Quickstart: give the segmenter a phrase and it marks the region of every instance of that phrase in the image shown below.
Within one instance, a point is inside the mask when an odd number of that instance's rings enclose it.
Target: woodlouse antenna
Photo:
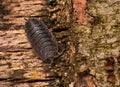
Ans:
[[[33,13],[30,14],[30,17],[28,14],[26,18],[25,16],[24,19],[26,21],[28,21],[29,18],[31,19],[35,18],[32,16],[34,13],[34,11],[32,10]]]

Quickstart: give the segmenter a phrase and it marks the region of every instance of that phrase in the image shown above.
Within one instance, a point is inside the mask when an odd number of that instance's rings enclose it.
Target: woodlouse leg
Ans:
[[[58,47],[59,49],[57,54],[52,58],[51,59],[50,65],[53,66],[55,59],[59,58],[62,54],[63,56],[63,53],[67,50],[66,47],[65,43],[60,43]],[[64,45],[64,46],[63,47],[63,45]]]

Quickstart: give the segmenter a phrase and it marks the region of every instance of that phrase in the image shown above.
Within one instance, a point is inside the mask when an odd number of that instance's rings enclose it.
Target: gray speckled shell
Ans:
[[[48,60],[52,60],[50,59],[52,58],[56,55],[58,51],[58,47],[55,40],[49,31],[47,27],[44,23],[44,22],[40,20],[34,19],[30,18],[32,19],[28,19],[25,24],[26,29],[25,30],[25,31],[30,42],[33,48],[41,59],[44,61]]]

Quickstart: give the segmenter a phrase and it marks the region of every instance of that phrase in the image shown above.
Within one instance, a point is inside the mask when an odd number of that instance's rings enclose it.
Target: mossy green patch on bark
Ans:
[[[119,65],[116,65],[117,61],[116,59],[116,62],[113,66],[115,68],[113,72],[115,76],[115,80],[115,81],[109,81],[108,79],[109,73],[104,69],[106,61],[106,57],[108,57],[113,56],[115,59],[120,55],[120,34],[119,19],[120,19],[118,15],[120,15],[118,11],[119,10],[120,2],[116,0],[117,1],[112,1],[108,0],[104,1],[98,1],[96,0],[96,2],[90,4],[90,5],[88,8],[88,13],[95,19],[90,23],[88,23],[80,25],[73,24],[72,33],[74,33],[73,38],[74,38],[73,42],[73,43],[77,42],[76,46],[77,45],[78,52],[75,57],[74,60],[78,61],[79,60],[80,60],[74,67],[77,69],[78,66],[78,71],[74,72],[76,73],[81,71],[82,70],[82,66],[84,66],[90,69],[90,75],[91,73],[94,77],[95,75],[94,81],[97,85],[99,87],[115,87],[120,85],[120,78],[119,74],[116,73],[114,73],[118,71]],[[84,57],[85,61],[83,61],[81,55],[86,56]],[[114,79],[110,79],[113,80],[114,80]],[[75,40],[76,40],[75,42],[74,41]]]
[[[71,83],[75,84],[76,82],[76,80],[75,75],[80,72],[82,72],[86,70],[90,70],[89,74],[93,76],[93,77],[91,80],[95,83],[97,87],[116,87],[120,86],[120,74],[116,72],[118,72],[120,64],[118,62],[117,58],[120,54],[120,12],[119,14],[120,6],[120,2],[117,0],[112,1],[110,0],[105,0],[107,1],[101,0],[94,0],[93,2],[89,3],[89,7],[87,7],[88,13],[93,17],[93,21],[81,24],[72,23],[72,25],[70,29],[66,32],[69,32],[67,39],[67,47],[68,49],[66,53],[61,57],[62,61],[58,64],[56,65],[60,67],[58,69],[57,67],[56,73],[62,78],[58,80],[65,87],[68,87]],[[114,58],[115,62],[114,64],[110,65],[110,67],[114,67],[114,70],[111,72],[107,72],[109,71],[105,69],[107,61],[105,60],[110,57],[112,56]],[[112,76],[115,76],[115,79],[110,77],[110,76],[112,72]]]

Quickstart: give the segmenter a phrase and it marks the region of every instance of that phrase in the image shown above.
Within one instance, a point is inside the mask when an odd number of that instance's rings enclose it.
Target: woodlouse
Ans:
[[[47,27],[42,20],[38,20],[33,18],[31,18],[27,20],[25,24],[25,28],[26,26],[25,31],[27,36],[33,48],[41,59],[46,62],[53,62],[54,58],[60,56],[63,52],[62,50],[59,54],[58,51],[58,46],[56,42],[56,41],[53,36],[49,31]]]

